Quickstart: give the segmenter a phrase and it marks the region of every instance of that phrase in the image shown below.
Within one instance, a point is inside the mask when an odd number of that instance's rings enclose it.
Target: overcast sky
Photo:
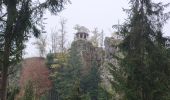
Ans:
[[[50,34],[52,30],[57,30],[59,25],[60,24],[58,24],[61,17],[66,18],[67,20],[67,25],[66,23],[67,31],[67,37],[68,41],[72,41],[74,36],[75,31],[74,31],[73,27],[77,24],[84,26],[90,29],[91,30],[96,27],[100,30],[104,29],[105,36],[110,36],[113,31],[112,26],[113,25],[118,23],[118,19],[122,24],[127,17],[125,12],[123,12],[122,8],[127,8],[129,7],[128,2],[130,0],[71,0],[72,3],[65,6],[65,8],[62,12],[57,15],[59,16],[52,16],[51,14],[47,13],[46,16],[48,19],[44,22],[48,23],[46,24],[46,28],[47,34],[43,34],[46,36],[47,36],[48,41],[48,45],[50,45]],[[25,51],[26,53],[24,57],[29,57],[38,56],[38,52],[34,45],[33,46],[33,42],[35,42],[35,39],[29,39],[31,40],[27,43],[27,47]],[[170,22],[169,20],[165,27],[163,31],[167,37],[168,34],[170,37]],[[170,0],[153,0],[157,2],[161,1],[164,3],[166,3],[170,2]],[[170,7],[166,10],[169,11],[170,11]],[[50,48],[47,49],[47,50],[48,51]]]

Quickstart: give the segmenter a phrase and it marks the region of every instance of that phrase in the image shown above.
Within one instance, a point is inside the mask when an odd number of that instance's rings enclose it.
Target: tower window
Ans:
[[[84,37],[82,36],[84,35],[80,34],[80,38]]]
[[[84,35],[85,40],[86,39],[86,35]]]

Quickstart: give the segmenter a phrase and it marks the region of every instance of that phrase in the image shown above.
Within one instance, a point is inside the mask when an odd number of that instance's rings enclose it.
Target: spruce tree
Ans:
[[[68,64],[65,65],[67,66],[63,66],[60,68],[55,76],[54,83],[55,81],[55,88],[58,94],[58,98],[61,100],[81,100],[80,97],[81,96],[80,91],[80,76],[81,76],[80,72],[82,65],[80,54],[77,50],[77,47],[74,45],[73,44],[70,50],[68,60]]]
[[[63,11],[64,6],[69,0],[21,0],[0,0],[0,27],[0,65],[2,73],[2,84],[0,84],[2,88],[1,91],[1,100],[6,100],[8,73],[9,67],[15,64],[21,60],[24,47],[25,47],[24,42],[30,38],[32,32],[37,38],[42,31],[44,27],[43,22],[44,18],[44,14],[47,8],[52,14],[58,14],[62,9]]]
[[[99,67],[99,63],[98,65],[97,61],[92,61],[92,64],[90,70],[88,74],[81,77],[80,84],[82,94],[90,97],[90,100],[98,100],[99,95],[98,94],[100,93],[98,93],[100,81]]]
[[[169,100],[168,95],[170,95],[170,65],[165,47],[164,39],[162,36],[162,30],[163,26],[169,17],[169,13],[164,13],[164,9],[169,5],[164,5],[161,3],[155,3],[151,1],[153,0],[130,0],[131,7],[129,10],[125,10],[129,13],[128,19],[123,26],[121,32],[124,37],[124,39],[120,46],[120,49],[124,55],[124,57],[120,62],[120,67],[115,71],[119,72],[114,77],[117,82],[119,87],[118,89],[122,89],[123,90],[124,100]]]

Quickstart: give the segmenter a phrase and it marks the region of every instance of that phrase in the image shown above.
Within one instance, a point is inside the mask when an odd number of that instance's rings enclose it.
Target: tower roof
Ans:
[[[89,36],[89,34],[85,32],[77,32],[76,35],[80,34],[84,35]]]

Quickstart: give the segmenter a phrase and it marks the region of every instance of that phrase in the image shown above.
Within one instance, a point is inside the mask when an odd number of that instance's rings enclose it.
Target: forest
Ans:
[[[76,32],[73,41],[68,41],[67,36],[68,32],[66,27],[68,19],[64,18],[60,18],[60,20],[57,24],[57,30],[54,30],[49,33],[45,31],[45,20],[49,18],[45,16],[47,11],[54,16],[59,16],[59,13],[63,12],[68,5],[72,6],[71,1],[69,0],[0,0],[0,100],[170,100],[170,37],[164,35],[164,27],[167,23],[170,17],[170,12],[166,11],[170,7],[170,3],[166,4],[159,2],[154,2],[154,0],[128,0],[129,4],[129,8],[122,10],[126,13],[127,17],[121,25],[120,24],[111,26],[113,28],[117,30],[113,32],[110,32],[111,36],[105,36],[106,32],[102,29],[96,27],[91,30],[85,26],[77,24],[73,28]],[[36,57],[25,57],[25,52],[26,44],[33,36],[37,40],[32,43],[36,48],[38,52]],[[30,52],[35,50],[29,48]]]

